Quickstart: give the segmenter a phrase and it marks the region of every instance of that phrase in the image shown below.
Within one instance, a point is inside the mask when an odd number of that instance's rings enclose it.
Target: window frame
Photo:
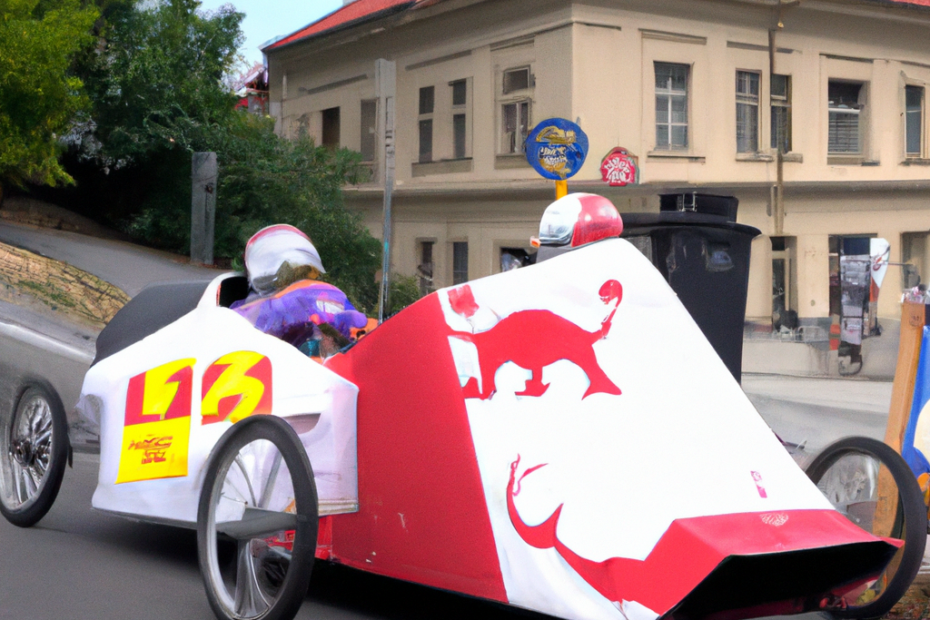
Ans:
[[[418,286],[422,297],[431,293],[435,290],[436,258],[436,239],[432,238],[422,238],[417,240],[416,244],[417,252],[417,270]]]
[[[429,163],[434,161],[433,152],[434,141],[433,136],[435,108],[435,86],[431,85],[418,88],[418,163]],[[431,93],[428,99],[423,96],[427,93]],[[424,149],[425,145],[429,149]],[[428,140],[426,133],[428,131]]]
[[[691,136],[690,113],[692,78],[692,65],[688,64],[659,61],[654,61],[655,95],[655,151],[664,152],[688,152],[691,148]],[[674,76],[671,70],[665,87],[659,87],[659,67],[680,68],[685,70],[685,86],[683,91],[673,89]],[[684,122],[673,120],[675,98],[683,99],[683,104]],[[684,144],[674,144],[673,133],[674,127],[684,127]],[[660,107],[660,98],[666,98],[666,118],[665,122],[660,122],[658,115]],[[666,141],[663,145],[660,141],[660,129],[663,125],[666,129]]]
[[[926,131],[926,89],[923,85],[915,84],[905,84],[904,111],[904,154],[906,159],[921,159],[925,157],[927,152],[925,135]],[[909,106],[907,96],[909,92],[919,92],[920,98],[916,112],[917,121],[916,134],[918,142],[916,151],[911,150],[911,146],[909,142],[911,136],[910,131],[911,127],[912,111]]]
[[[770,144],[772,149],[783,154],[792,152],[793,148],[792,131],[792,76],[788,74],[771,74],[770,79]],[[785,94],[776,94],[773,85],[776,78],[785,78]],[[784,141],[778,139],[781,130],[777,125],[780,114],[776,114],[776,110],[784,110]]]
[[[501,71],[497,105],[499,117],[498,127],[499,135],[497,150],[498,155],[519,155],[523,153],[524,143],[532,126],[533,100],[535,85],[535,78],[531,65],[519,65]],[[506,89],[507,75],[522,71],[527,71],[527,84],[526,88]],[[507,121],[508,114],[507,110],[512,107],[514,111],[513,117],[514,121],[513,131],[508,131]]]
[[[340,106],[335,106],[321,110],[321,119],[322,123],[321,134],[321,145],[332,150],[338,150],[341,146],[341,128],[342,118]]]
[[[378,99],[362,99],[360,103],[360,137],[359,152],[362,156],[362,162],[368,164],[373,164],[377,158],[377,117]],[[371,112],[370,124],[366,123],[366,110]],[[366,148],[370,143],[370,158],[366,157]]]
[[[737,70],[736,75],[735,100],[736,104],[736,149],[738,154],[754,154],[759,152],[760,134],[761,71]],[[748,111],[750,115],[741,119],[740,109]],[[747,85],[749,88],[748,92],[741,90],[742,85]],[[751,92],[754,85],[755,93]]]
[[[469,259],[468,240],[462,241],[453,241],[451,245],[452,258],[451,262],[452,280],[452,286],[465,283],[469,280],[468,276],[469,270],[468,265]],[[463,255],[458,250],[464,249]],[[464,266],[461,264],[464,259]]]
[[[468,112],[469,90],[467,77],[449,82],[451,98],[451,107],[452,159],[464,159],[469,156],[468,125]],[[464,89],[464,99],[460,102],[456,104],[456,86],[461,85]],[[458,119],[461,119],[461,137],[459,134],[457,125]]]
[[[867,88],[867,83],[856,80],[847,80],[840,78],[828,78],[827,109],[828,113],[827,126],[828,133],[827,140],[827,151],[828,157],[864,158],[866,154],[866,126],[867,117],[865,113],[867,104],[863,101]],[[840,115],[856,119],[855,130],[856,150],[837,150],[833,143],[840,142],[843,136],[835,135],[834,124],[834,117]],[[840,98],[830,94],[842,89],[842,87],[858,86],[856,103],[851,105],[841,101],[838,103],[833,100]],[[847,142],[851,141],[849,135],[843,141]]]

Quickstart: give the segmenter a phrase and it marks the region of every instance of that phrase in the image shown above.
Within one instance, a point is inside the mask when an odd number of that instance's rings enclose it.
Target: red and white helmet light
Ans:
[[[623,223],[619,213],[611,201],[602,196],[584,193],[573,193],[558,199],[549,205],[541,218],[539,236],[531,240],[534,246],[562,246],[577,247],[606,238],[617,237],[622,233]]]

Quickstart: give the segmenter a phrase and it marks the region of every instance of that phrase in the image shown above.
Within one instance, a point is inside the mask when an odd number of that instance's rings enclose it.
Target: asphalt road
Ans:
[[[21,530],[0,519],[0,619],[20,619],[119,620],[212,619],[198,569],[195,532],[183,529],[132,522],[92,510],[90,503],[96,481],[98,461],[96,455],[76,454],[73,468],[67,470],[59,497],[49,514],[35,527]],[[411,620],[445,618],[504,620],[519,618],[546,618],[535,614],[526,614],[500,606],[318,562],[306,600],[297,617],[303,619],[404,619]]]
[[[134,296],[150,283],[166,281],[208,279],[219,274],[220,270],[186,264],[181,257],[120,241],[100,239],[71,232],[36,228],[32,226],[16,224],[6,221],[0,221],[0,242],[23,248],[50,258],[68,263],[92,274],[120,288],[130,296]]]

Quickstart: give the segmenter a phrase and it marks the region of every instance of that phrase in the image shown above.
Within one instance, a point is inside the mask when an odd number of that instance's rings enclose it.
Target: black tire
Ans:
[[[841,513],[865,530],[872,532],[871,510],[877,505],[877,481],[880,465],[888,469],[897,489],[898,501],[892,531],[874,532],[879,535],[901,540],[905,543],[894,556],[882,574],[856,601],[848,602],[846,608],[829,610],[837,618],[869,619],[883,616],[901,599],[913,581],[920,567],[927,538],[927,509],[916,478],[903,458],[889,446],[879,441],[864,437],[852,437],[838,441],[827,448],[810,463],[806,473]],[[842,490],[848,497],[841,497],[838,492],[825,488],[838,478],[846,481]],[[845,474],[852,470],[858,475],[851,483]],[[849,496],[851,487],[856,495]]]
[[[312,469],[305,451],[293,429],[283,419],[270,416],[252,416],[234,425],[219,440],[209,460],[199,501],[197,528],[199,564],[210,606],[220,620],[289,620],[295,616],[307,592],[315,556],[318,522],[318,500]],[[225,556],[234,551],[231,563]]]
[[[31,527],[45,516],[53,504],[59,491],[68,459],[67,422],[61,400],[52,388],[39,384],[31,384],[23,391],[10,414],[0,413],[0,512],[11,523],[20,527]]]

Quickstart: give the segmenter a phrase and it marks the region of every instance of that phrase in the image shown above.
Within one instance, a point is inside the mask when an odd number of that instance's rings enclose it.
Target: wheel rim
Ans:
[[[38,498],[47,480],[53,452],[53,421],[51,406],[41,395],[35,394],[22,400],[9,420],[9,426],[3,429],[0,454],[3,461],[2,484],[0,495],[6,507],[15,511],[27,509]]]
[[[876,517],[879,509],[880,489],[880,475],[884,467],[876,456],[860,452],[850,452],[842,455],[831,464],[817,483],[819,489],[840,513],[857,526],[879,537],[903,539],[903,513],[898,495],[897,517],[893,521],[882,524]],[[882,575],[841,596],[845,608],[855,608],[870,604],[883,595],[898,569],[903,548],[894,555]]]
[[[208,576],[219,603],[230,618],[255,620],[268,614],[278,599],[289,570],[297,520],[291,476],[281,454],[271,441],[259,438],[224,456],[211,497],[207,521],[207,552]]]

